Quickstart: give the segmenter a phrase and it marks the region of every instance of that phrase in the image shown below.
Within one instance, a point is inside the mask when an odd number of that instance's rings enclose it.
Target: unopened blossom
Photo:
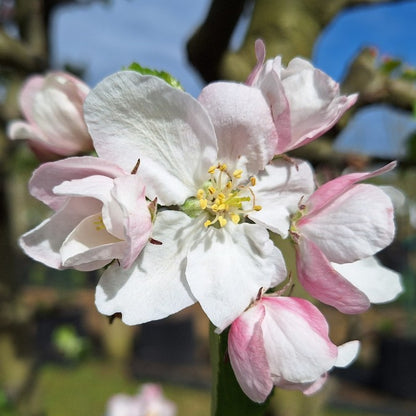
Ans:
[[[42,160],[50,160],[55,159],[59,156],[68,156],[92,150],[92,142],[83,118],[83,103],[90,89],[87,85],[77,78],[64,72],[50,72],[44,76],[38,75],[31,76],[24,84],[19,96],[20,109],[26,121],[18,120],[11,122],[8,127],[8,135],[12,140],[25,139],[37,156]]]
[[[311,295],[323,302],[332,306],[345,313],[361,313],[370,306],[371,286],[375,286],[374,290],[387,292],[390,283],[392,299],[400,290],[400,283],[397,276],[378,280],[369,276],[362,275],[363,283],[366,278],[368,284],[356,285],[356,279],[349,280],[342,275],[345,265],[372,256],[392,242],[395,230],[393,218],[394,212],[391,200],[379,187],[359,182],[381,174],[394,168],[395,163],[393,162],[373,172],[347,174],[330,181],[320,187],[308,198],[301,202],[299,210],[292,218],[290,234],[295,243],[297,270],[300,282]],[[362,264],[353,266],[353,276],[360,268],[367,274]],[[334,267],[332,263],[340,264],[342,267]],[[385,292],[384,297],[389,298],[389,294]]]
[[[258,117],[271,119],[269,123],[263,129],[261,133],[270,140],[276,154],[282,154],[306,144],[325,133],[337,122],[347,109],[353,105],[357,98],[356,94],[346,96],[340,94],[339,84],[327,75],[313,66],[309,61],[301,58],[294,58],[286,68],[281,64],[281,56],[265,61],[265,46],[261,40],[257,40],[255,46],[258,63],[248,78],[246,85],[230,82],[215,82],[205,87],[198,99],[207,109],[217,131],[229,128],[232,123],[235,129],[238,123],[245,125],[251,123]],[[240,101],[240,96],[258,96],[255,102],[265,102],[250,113],[244,110],[245,103]]]
[[[161,245],[148,244],[130,269],[122,269],[115,263],[105,270],[96,290],[96,305],[102,313],[110,315],[121,311],[123,321],[128,324],[136,324],[165,317],[198,301],[212,322],[221,330],[230,324],[252,301],[252,295],[261,287],[267,288],[275,286],[286,278],[285,264],[281,253],[269,238],[267,220],[278,228],[289,229],[290,217],[296,210],[299,199],[313,191],[313,176],[308,164],[300,161],[296,164],[280,160],[267,165],[274,155],[274,148],[263,132],[268,129],[269,119],[260,116],[246,124],[232,125],[216,131],[204,107],[190,95],[171,87],[160,79],[124,70],[105,79],[86,97],[85,116],[98,156],[104,160],[112,161],[127,170],[140,158],[140,172],[146,184],[147,197],[152,200],[156,197],[161,206],[154,223],[153,236]],[[256,94],[240,95],[247,115],[257,110],[266,103]],[[264,211],[267,215],[256,223],[246,220]],[[283,207],[274,212],[276,200]],[[268,197],[269,189],[274,190],[274,197]],[[236,119],[240,116],[236,108]]]
[[[131,396],[123,394],[114,395],[108,402],[105,416],[176,416],[176,408],[175,404],[164,397],[161,387],[156,384],[147,383],[143,385],[138,394]]]
[[[327,372],[335,366],[345,367],[351,363],[357,354],[359,346],[358,341],[352,341],[338,347],[332,343],[328,336],[328,326],[324,317],[316,307],[306,300],[293,297],[278,297],[265,295],[257,301],[231,324],[228,339],[228,352],[231,364],[239,384],[247,396],[252,400],[260,403],[265,401],[274,386],[286,389],[295,389],[300,390],[307,394],[312,394],[321,388],[327,377]]]
[[[122,268],[129,268],[150,238],[152,228],[151,207],[145,196],[145,187],[139,172],[127,173],[114,163],[94,157],[85,156],[69,158],[41,165],[34,173],[29,183],[29,189],[32,195],[55,211],[53,215],[38,226],[21,237],[20,244],[26,254],[50,267],[58,269],[69,268],[86,271],[98,269],[116,260]]]

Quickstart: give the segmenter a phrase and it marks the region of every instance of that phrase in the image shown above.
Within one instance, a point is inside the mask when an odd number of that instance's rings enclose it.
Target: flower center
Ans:
[[[223,163],[209,167],[208,172],[211,178],[197,192],[196,197],[199,202],[200,208],[208,213],[208,218],[203,225],[206,227],[217,224],[221,227],[225,226],[230,219],[235,225],[240,222],[242,217],[252,212],[261,210],[261,206],[255,204],[255,195],[252,189],[256,183],[256,178],[251,176],[249,184],[240,186],[239,182],[244,172],[240,169],[235,170],[232,174],[227,170],[227,165]],[[244,209],[243,203],[251,201],[251,209]]]

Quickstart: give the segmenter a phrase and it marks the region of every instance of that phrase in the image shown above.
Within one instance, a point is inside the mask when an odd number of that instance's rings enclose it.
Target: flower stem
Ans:
[[[250,400],[241,389],[236,379],[229,360],[227,352],[228,329],[219,335],[214,332],[215,328],[212,324],[210,327],[210,341],[211,363],[212,373],[211,416],[266,416],[268,407],[268,400],[262,404],[258,404]]]

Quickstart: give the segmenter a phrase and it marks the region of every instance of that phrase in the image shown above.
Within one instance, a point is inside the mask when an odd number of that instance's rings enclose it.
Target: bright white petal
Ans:
[[[46,220],[36,227],[23,235],[19,241],[20,245],[27,255],[38,261],[43,263],[50,267],[59,269],[63,268],[60,251],[61,246],[64,240],[83,218],[96,212],[101,208],[101,203],[96,200],[88,198],[70,198],[60,211],[56,212],[52,217]]]
[[[97,213],[82,220],[75,229],[71,232],[63,243],[60,251],[61,253],[63,266],[77,268],[77,265],[85,264],[98,261],[104,261],[104,265],[115,259],[122,258],[125,247],[125,241],[121,241],[109,233],[105,228],[102,222],[102,218],[101,213]],[[88,266],[84,266],[82,270],[88,270]]]
[[[161,205],[181,204],[187,198],[194,195],[195,191],[207,178],[207,168],[217,161],[217,146],[214,128],[206,112],[198,102],[191,96],[170,86],[159,78],[141,75],[130,71],[123,71],[112,75],[101,82],[87,97],[85,107],[85,118],[94,142],[95,148],[100,157],[116,163],[127,171],[131,171],[140,158],[140,173],[144,178],[148,196],[152,199],[157,196]]]
[[[212,323],[221,330],[225,328],[245,310],[256,297],[260,288],[267,289],[283,281],[287,276],[284,261],[280,251],[273,244],[264,228],[255,224],[229,224],[220,230],[210,226],[206,231],[201,224],[200,239],[190,251],[186,271],[186,275],[193,294],[199,302]]]
[[[351,263],[339,264],[331,263],[335,270],[365,294],[369,299],[371,303],[383,303],[395,300],[403,291],[400,274],[390,269],[385,267],[374,257],[370,257]]]
[[[129,325],[133,325],[163,318],[193,304],[195,299],[190,290],[185,278],[186,257],[190,246],[194,240],[195,226],[199,227],[202,225],[179,211],[163,211],[158,214],[155,222],[152,237],[162,243],[161,245],[147,244],[137,259],[129,269],[124,269],[116,264],[111,265],[104,273],[100,280],[96,290],[96,304],[99,311],[104,314],[111,315],[121,311],[123,322]]]
[[[218,158],[229,165],[232,170],[236,168],[235,164],[241,157],[245,157],[247,164],[246,168],[249,174],[254,174],[261,170],[272,159],[277,142],[277,137],[269,105],[261,91],[246,85],[229,82],[215,82],[205,87],[198,99],[207,110],[214,125],[218,141]]]
[[[356,340],[350,341],[339,346],[338,347],[338,356],[335,363],[335,367],[346,367],[350,365],[357,357],[360,350],[360,342]]]
[[[302,198],[306,198],[314,191],[314,178],[312,170],[309,163],[294,159],[292,163],[282,160],[276,160],[266,166],[265,170],[259,173],[256,184],[253,188],[256,198],[256,203],[262,207],[261,210],[250,213],[249,218],[255,222],[264,226],[270,230],[281,235],[283,238],[287,238],[290,225],[290,216],[298,210],[298,206]]]

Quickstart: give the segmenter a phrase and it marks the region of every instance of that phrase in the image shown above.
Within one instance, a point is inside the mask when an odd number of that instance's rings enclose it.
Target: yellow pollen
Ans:
[[[217,204],[213,204],[211,207],[211,210],[215,212],[217,212],[219,208]]]
[[[199,201],[201,209],[205,210],[207,207],[208,203],[207,199],[200,199],[200,201]]]
[[[262,206],[260,205],[256,205],[252,208],[256,211],[260,211],[262,208]]]
[[[240,216],[236,214],[231,214],[230,217],[232,221],[234,224],[238,224],[240,221]]]
[[[212,166],[208,169],[208,173],[213,174],[215,172],[216,168],[216,166]]]
[[[221,164],[218,166],[220,170],[220,171],[225,172],[227,170],[227,166],[224,162],[223,164]]]
[[[244,170],[238,169],[234,171],[233,174],[234,177],[239,179],[240,178],[241,178],[243,171]]]
[[[97,226],[95,227],[97,231],[104,230],[105,228],[105,226],[103,222],[102,216],[99,216],[97,221],[92,222]]]
[[[254,186],[256,185],[256,178],[255,177],[251,177],[250,180],[251,185]]]
[[[208,220],[204,222],[204,227],[206,228],[210,226],[211,225],[211,221],[209,220]]]
[[[213,186],[209,186],[208,189],[208,191],[212,194],[213,194],[217,191],[216,190]]]
[[[202,189],[198,189],[197,193],[196,195],[197,199],[201,199],[204,198],[205,194],[204,190]]]
[[[223,194],[221,191],[218,195],[218,197],[220,200],[224,200],[225,198],[224,192]]]
[[[221,227],[223,227],[227,224],[227,220],[222,216],[219,216],[218,219],[219,222]]]
[[[218,206],[218,210],[223,211],[226,209],[226,205],[223,203]]]
[[[226,185],[227,190],[228,189],[231,189],[232,187],[232,182],[230,181],[228,181]]]

